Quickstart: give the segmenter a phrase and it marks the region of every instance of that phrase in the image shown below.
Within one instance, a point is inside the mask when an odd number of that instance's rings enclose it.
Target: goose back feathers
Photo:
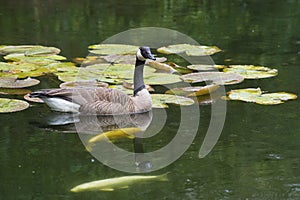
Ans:
[[[137,51],[135,68],[134,73],[134,96],[130,96],[118,90],[107,88],[76,88],[54,89],[46,89],[34,92],[30,94],[30,97],[37,97],[42,99],[54,110],[62,112],[72,112],[85,114],[108,115],[115,115],[139,113],[150,111],[152,107],[152,102],[151,97],[144,84],[143,77],[143,70],[146,59],[150,59],[155,60],[151,52],[149,47],[140,47],[138,51]]]

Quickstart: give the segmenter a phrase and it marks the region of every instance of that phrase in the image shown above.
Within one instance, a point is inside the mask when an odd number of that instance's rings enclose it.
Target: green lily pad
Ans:
[[[221,86],[213,84],[212,85],[202,86],[192,87],[174,88],[165,92],[167,94],[173,94],[187,96],[199,96],[209,94],[213,92],[219,88]]]
[[[27,94],[31,92],[30,90],[26,89],[18,89],[4,88],[0,88],[0,94],[5,95],[18,95]]]
[[[222,65],[209,65],[199,64],[197,65],[189,65],[186,67],[193,70],[202,71],[213,71],[217,69],[222,69],[226,67]]]
[[[87,48],[91,49],[88,51],[95,54],[105,55],[118,54],[136,54],[136,53],[139,48],[138,46],[129,45],[119,44],[100,44],[96,45],[92,45]]]
[[[23,80],[19,80],[15,78],[9,77],[0,77],[0,88],[21,88],[28,87],[36,85],[40,83],[40,81],[36,79],[28,78]]]
[[[273,69],[266,67],[262,66],[246,65],[230,65],[230,66],[224,69],[223,68],[223,72],[228,73],[237,73],[244,77],[246,79],[256,79],[273,77],[278,75],[278,71],[277,69]]]
[[[194,102],[194,100],[189,98],[175,95],[165,94],[151,94],[152,100],[152,107],[155,108],[168,108],[168,105],[166,104],[173,104],[185,106],[192,105]]]
[[[244,79],[244,77],[238,74],[232,73],[214,72],[200,72],[196,73],[193,73],[180,76],[181,79],[186,82],[192,83],[196,83],[206,81],[213,81],[211,82],[217,85],[227,85],[236,84],[242,82]]]
[[[178,44],[174,45],[170,45],[166,47],[161,47],[157,49],[158,52],[166,54],[175,54],[186,53],[186,55],[191,56],[200,56],[211,55],[220,51],[221,51],[218,47],[214,46],[202,46],[198,45],[182,44]]]
[[[7,113],[19,111],[23,110],[29,107],[29,105],[26,101],[14,99],[2,98],[0,98],[0,113]]]
[[[35,64],[39,66],[47,65],[53,63],[58,63],[58,61],[65,60],[66,60],[66,58],[62,56],[58,55],[54,55],[36,56],[27,56],[23,54],[11,54],[4,56],[4,59],[17,62],[30,63]]]
[[[283,92],[271,93],[267,93],[263,94],[260,88],[246,88],[248,89],[244,89],[232,90],[227,93],[227,98],[230,100],[239,100],[247,102],[253,102],[258,104],[267,105],[272,105],[284,103],[284,101],[293,100],[293,99],[297,99],[297,95],[291,93]]]
[[[79,88],[96,87],[103,87],[107,88],[109,85],[107,83],[96,81],[98,80],[92,80],[90,81],[81,81],[65,82],[60,84],[60,88],[75,88],[73,87]]]
[[[134,65],[136,61],[136,55],[128,54],[123,55],[117,54],[113,54],[109,55],[101,56],[106,62],[111,63],[127,64],[131,64]],[[163,57],[156,57],[156,62],[164,62],[168,59],[167,58]],[[148,60],[146,60],[146,64],[148,64]]]
[[[3,45],[5,46],[0,46],[0,54],[4,54],[5,55],[10,54],[19,53],[30,56],[37,55],[49,55],[58,54],[60,53],[60,49],[53,47],[49,47],[37,45],[18,45],[14,46],[10,45],[9,46]]]

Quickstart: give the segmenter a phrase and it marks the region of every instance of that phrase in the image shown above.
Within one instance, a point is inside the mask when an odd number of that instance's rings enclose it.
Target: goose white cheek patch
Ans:
[[[144,61],[147,59],[143,57],[141,53],[141,50],[139,49],[136,55],[139,60]]]

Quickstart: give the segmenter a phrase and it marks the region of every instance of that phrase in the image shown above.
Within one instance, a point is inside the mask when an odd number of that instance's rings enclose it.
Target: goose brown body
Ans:
[[[34,92],[29,95],[32,97],[37,97],[42,99],[54,110],[65,112],[76,112],[84,114],[111,115],[115,115],[139,113],[150,111],[152,107],[152,102],[151,97],[144,85],[143,76],[143,70],[145,62],[147,58],[154,60],[156,60],[151,53],[149,47],[140,47],[137,53],[134,75],[134,95],[130,96],[118,90],[107,88],[75,88],[53,89],[46,89]]]

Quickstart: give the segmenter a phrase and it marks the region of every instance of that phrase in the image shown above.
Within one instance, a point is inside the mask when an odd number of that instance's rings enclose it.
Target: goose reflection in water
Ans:
[[[126,138],[133,139],[133,146],[135,161],[132,165],[135,165],[137,171],[144,172],[151,170],[152,166],[151,162],[144,160],[143,134],[151,123],[153,114],[152,111],[143,113],[123,115],[109,116],[83,115],[77,115],[66,113],[53,112],[47,116],[46,121],[47,125],[39,126],[51,130],[56,130],[60,132],[71,133],[77,132],[80,138],[88,151],[96,158],[104,153],[109,153],[111,145],[115,145],[122,138]],[[114,156],[112,159],[116,159]]]

